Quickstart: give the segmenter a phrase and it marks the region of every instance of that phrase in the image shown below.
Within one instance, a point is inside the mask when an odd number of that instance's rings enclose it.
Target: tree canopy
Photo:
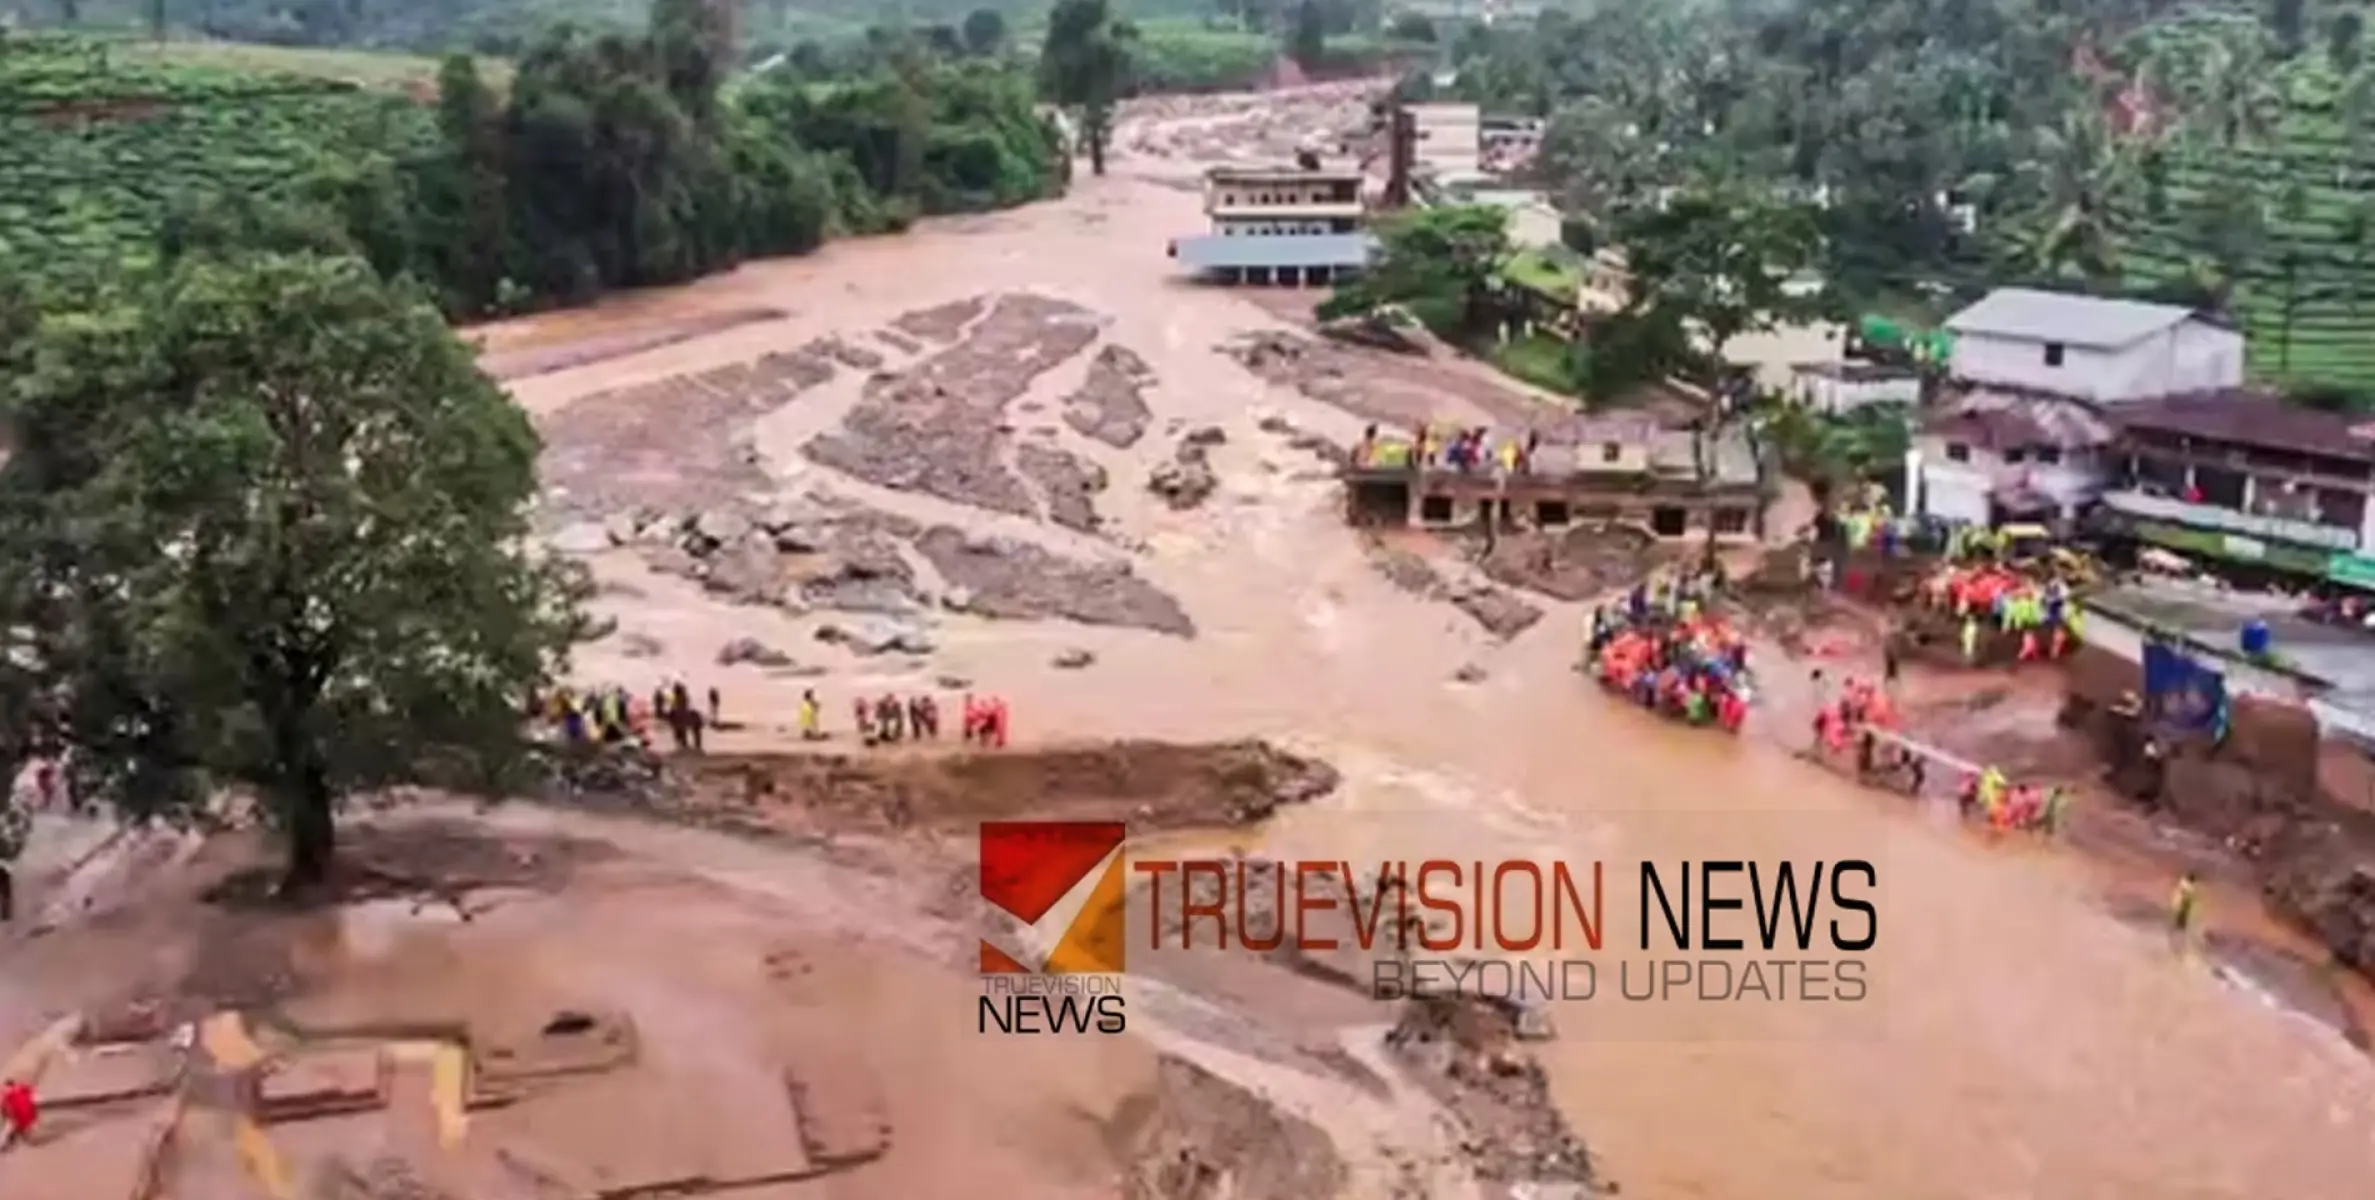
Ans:
[[[451,786],[501,788],[525,761],[521,719],[582,631],[582,580],[528,537],[538,441],[525,415],[486,378],[427,296],[350,258],[249,250],[231,259],[199,249],[157,269],[0,305],[0,374],[13,453],[0,468],[0,554],[10,563],[0,622],[19,641],[0,662],[0,693],[11,730],[37,725],[67,749],[71,784],[134,817],[186,816],[222,786],[250,789],[289,839],[288,885],[319,883],[334,850],[334,806],[354,790],[426,778]]]
[[[1809,204],[1822,233],[1819,272],[1851,304],[1929,320],[1991,286],[2025,283],[2223,305],[2251,332],[2254,370],[2285,382],[2375,381],[2374,263],[2351,212],[2375,175],[2375,71],[2363,55],[2364,10],[2286,4],[2191,6],[2129,0],[1889,0],[1809,0],[1779,6],[1690,0],[1677,4],[1551,8],[1530,30],[1472,25],[1452,40],[1460,92],[1490,109],[1548,116],[1541,172],[1567,209],[1600,217],[1712,179]]]
[[[1114,16],[1106,0],[1059,0],[1050,15],[1040,60],[1041,92],[1047,99],[1076,113],[1080,138],[1091,160],[1093,173],[1103,175],[1114,107],[1128,89],[1131,72],[1131,50],[1137,36],[1136,28]]]

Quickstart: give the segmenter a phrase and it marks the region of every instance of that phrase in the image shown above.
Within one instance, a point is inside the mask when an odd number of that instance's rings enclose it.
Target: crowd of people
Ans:
[[[2078,645],[2084,610],[2072,600],[2068,586],[2058,578],[2040,580],[2011,568],[1991,563],[1944,564],[1923,581],[1920,592],[1921,603],[1934,610],[1952,613],[1959,621],[1960,650],[1966,663],[1980,663],[1987,636],[2018,638],[2016,660],[2023,663],[2063,657]]]
[[[1747,642],[1709,609],[1706,577],[1662,577],[1636,586],[1621,605],[1596,606],[1591,615],[1587,643],[1588,660],[1603,686],[1646,707],[1697,725],[1713,724],[1729,732],[1739,732],[1751,699]]]
[[[584,689],[562,687],[536,701],[536,709],[571,745],[640,743],[649,747],[654,724],[664,725],[678,750],[701,751],[705,732],[721,720],[721,696],[717,688],[706,689],[706,707],[696,705],[690,689],[680,680],[655,688],[646,699],[621,686]]]
[[[715,687],[706,690],[706,706],[697,704],[690,688],[679,680],[654,689],[647,698],[618,685],[588,689],[562,688],[537,700],[537,713],[571,745],[636,743],[651,749],[655,727],[665,727],[677,751],[701,752],[705,747],[705,734],[722,720],[722,697]],[[870,746],[939,739],[941,728],[939,701],[929,694],[902,695],[887,693],[877,697],[852,697],[852,730],[862,745]],[[964,743],[1002,749],[1010,733],[1009,710],[1003,697],[965,695],[959,736]],[[803,741],[830,739],[822,703],[813,689],[804,690],[798,709],[798,732]]]
[[[1352,462],[1355,467],[1458,471],[1464,473],[1497,471],[1505,476],[1531,472],[1542,443],[1538,432],[1496,438],[1489,428],[1454,426],[1418,426],[1403,437],[1383,437],[1378,425],[1367,426],[1352,452]]]
[[[1827,761],[1840,761],[1853,754],[1855,776],[1863,783],[1891,787],[1915,798],[1925,794],[1932,757],[1944,757],[1937,751],[1907,737],[1894,701],[1884,685],[1852,676],[1842,683],[1836,696],[1822,701],[1812,722],[1817,752]],[[1992,831],[2029,830],[2051,834],[2060,831],[2066,816],[2070,795],[2063,785],[2012,784],[1999,768],[1966,769],[1956,791],[1958,806],[1967,819],[1979,819]],[[1813,673],[1818,694],[1825,689],[1821,671]]]

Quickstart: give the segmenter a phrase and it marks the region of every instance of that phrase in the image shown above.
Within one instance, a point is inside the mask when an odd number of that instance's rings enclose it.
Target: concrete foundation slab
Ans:
[[[177,1085],[180,1071],[180,1057],[164,1046],[149,1044],[87,1047],[61,1055],[45,1072],[38,1092],[45,1108],[70,1109],[81,1106],[119,1102],[162,1094]]]
[[[14,1145],[0,1156],[0,1195],[12,1200],[141,1200],[146,1189],[148,1166],[144,1143],[154,1124],[134,1115],[82,1123],[61,1114],[55,1118],[47,1114],[31,1139]]]
[[[797,1120],[799,1139],[808,1159],[821,1169],[841,1169],[871,1161],[888,1151],[893,1133],[887,1104],[868,1073],[856,1062],[823,1055],[784,1070],[783,1077]]]
[[[520,1082],[551,1077],[600,1073],[629,1065],[638,1059],[639,1041],[633,1018],[622,1012],[575,1010],[554,1013],[532,1026],[472,1031],[471,1076],[474,1091],[498,1097]]]
[[[311,1052],[269,1065],[258,1083],[257,1114],[265,1122],[282,1122],[377,1109],[386,1106],[389,1084],[389,1064],[377,1048]]]

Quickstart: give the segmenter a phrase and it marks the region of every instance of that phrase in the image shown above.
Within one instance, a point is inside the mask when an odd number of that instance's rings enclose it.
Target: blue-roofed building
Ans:
[[[1360,229],[1366,210],[1361,195],[1363,177],[1360,171],[1222,167],[1207,173],[1206,207],[1211,233],[1174,240],[1169,252],[1200,277],[1227,284],[1325,286],[1364,268],[1375,249],[1375,240]]]

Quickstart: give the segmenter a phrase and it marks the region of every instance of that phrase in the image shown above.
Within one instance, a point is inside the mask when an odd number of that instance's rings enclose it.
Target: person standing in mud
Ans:
[[[14,915],[13,875],[16,862],[25,849],[31,830],[31,816],[13,795],[0,796],[0,923],[12,923]]]
[[[862,696],[852,699],[855,728],[861,745],[870,747],[876,744],[877,736],[873,719],[873,708],[869,701]]]
[[[672,722],[677,719],[676,714],[689,713],[692,709],[691,699],[689,690],[682,680],[676,680],[670,684],[668,702]]]
[[[886,694],[878,701],[876,713],[877,734],[881,741],[895,743],[904,739],[905,708],[896,695]]]
[[[923,740],[937,737],[936,716],[931,699],[928,695],[918,694],[908,701],[909,728],[915,740]]]
[[[716,727],[722,724],[722,707],[720,690],[714,686],[707,688],[706,698],[707,702],[708,724],[712,727]]]
[[[2173,892],[2170,904],[2171,936],[2173,941],[2182,944],[2189,936],[2197,920],[2199,903],[2197,874],[2189,870],[2180,877]]]

